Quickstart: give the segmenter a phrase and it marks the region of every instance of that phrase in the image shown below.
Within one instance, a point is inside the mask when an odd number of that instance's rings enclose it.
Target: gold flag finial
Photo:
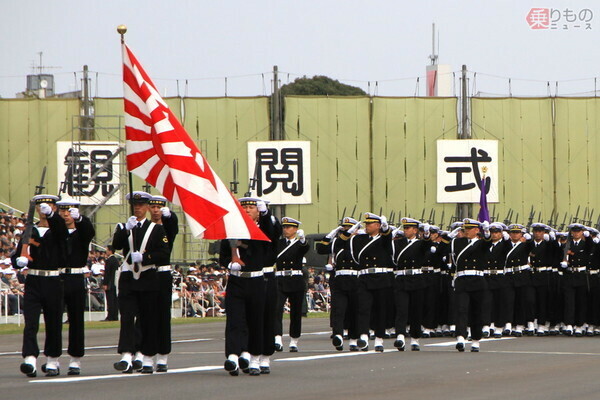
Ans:
[[[124,43],[124,35],[127,31],[127,26],[122,24],[117,27],[117,31],[121,36],[121,43]]]

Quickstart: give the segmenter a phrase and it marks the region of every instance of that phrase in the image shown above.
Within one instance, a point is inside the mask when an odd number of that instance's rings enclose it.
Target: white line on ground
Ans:
[[[452,341],[436,343],[426,344],[423,346],[430,347],[438,347],[451,346],[455,346],[457,342],[456,343],[456,340]],[[481,339],[480,342],[492,342],[504,340],[508,340],[517,339],[514,337],[503,337],[501,338],[495,338]],[[466,344],[471,343],[471,341],[465,341]]]

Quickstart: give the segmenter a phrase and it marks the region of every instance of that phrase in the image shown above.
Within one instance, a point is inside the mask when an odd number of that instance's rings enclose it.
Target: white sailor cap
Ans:
[[[521,224],[510,224],[508,227],[509,232],[514,233],[525,233],[526,231],[526,227]]]
[[[463,228],[477,228],[481,227],[481,223],[477,220],[469,218],[465,218],[464,220],[463,218]]]
[[[344,217],[341,221],[340,225],[343,226],[353,226],[359,222],[355,219],[351,217]]]
[[[549,226],[543,223],[538,223],[540,222],[531,224],[531,229],[534,230],[539,230],[550,231],[551,229]]]
[[[506,226],[503,224],[499,222],[494,222],[490,224],[489,227],[490,230],[497,230],[501,231],[505,230]]]
[[[363,222],[368,223],[381,223],[381,217],[373,213],[368,212],[363,215],[364,218]]]
[[[41,194],[33,197],[32,199],[35,203],[37,206],[37,204],[46,203],[56,203],[60,198],[60,197],[53,195],[45,194]]]
[[[422,223],[420,221],[409,217],[404,217],[401,219],[401,223],[403,227],[403,228],[416,227],[420,227],[418,226]]]
[[[149,200],[149,204],[152,205],[166,206],[168,200],[166,197],[159,195],[153,195]]]
[[[60,199],[62,200],[56,202],[57,208],[65,210],[63,209],[77,208],[80,206],[80,202],[76,200],[72,199]]]
[[[583,224],[575,223],[568,225],[568,230],[572,230],[576,231],[585,230],[586,228]]]
[[[458,228],[463,226],[463,222],[461,221],[456,221],[450,225],[450,230],[454,230]]]
[[[143,191],[134,191],[131,193],[127,193],[126,198],[126,200],[132,203],[144,204],[149,202],[149,201],[152,197],[153,196],[148,193]]]
[[[289,217],[282,217],[281,222],[282,226],[287,226],[298,227],[301,223],[301,222],[293,218]]]

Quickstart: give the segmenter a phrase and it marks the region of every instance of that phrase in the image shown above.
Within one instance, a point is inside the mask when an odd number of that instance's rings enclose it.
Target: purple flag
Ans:
[[[478,221],[481,222],[487,221],[490,222],[489,209],[488,211],[487,200],[486,189],[485,182],[486,184],[486,179],[485,176],[482,180],[481,184],[480,205],[480,210],[478,216]]]

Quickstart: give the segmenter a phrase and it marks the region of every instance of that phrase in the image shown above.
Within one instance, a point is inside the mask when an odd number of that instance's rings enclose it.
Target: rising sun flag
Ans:
[[[153,186],[172,203],[181,206],[193,235],[198,238],[211,239],[223,239],[227,238],[269,240],[241,207],[239,203],[210,166],[194,142],[158,93],[156,87],[128,46],[123,42],[122,47],[127,166],[128,170]]]

